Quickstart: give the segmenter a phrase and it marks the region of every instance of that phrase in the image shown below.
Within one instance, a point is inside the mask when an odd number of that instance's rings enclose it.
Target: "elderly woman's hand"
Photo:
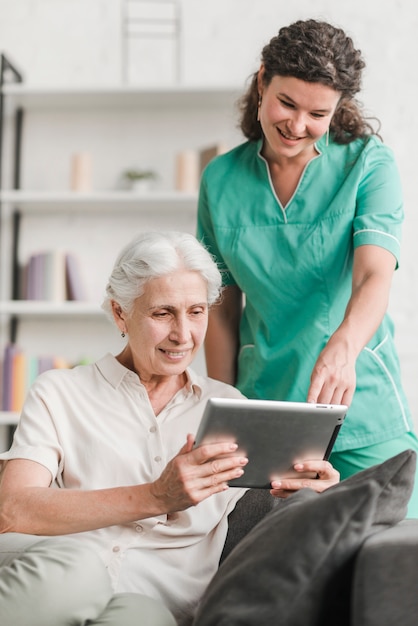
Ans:
[[[270,492],[273,496],[284,498],[301,489],[306,488],[310,488],[317,492],[321,492],[339,482],[340,474],[329,462],[321,460],[308,460],[294,465],[294,469],[301,474],[301,477],[285,478],[280,480],[276,480],[271,483],[272,488]],[[311,479],[305,476],[306,472],[313,473]]]
[[[216,443],[202,445],[193,449],[194,435],[187,435],[187,442],[176,456],[169,462],[159,478],[151,484],[151,494],[160,504],[164,512],[169,513],[184,510],[197,504],[212,495],[228,489],[228,481],[240,477],[243,473],[243,468],[248,462],[248,458],[235,454],[238,445],[231,443]]]

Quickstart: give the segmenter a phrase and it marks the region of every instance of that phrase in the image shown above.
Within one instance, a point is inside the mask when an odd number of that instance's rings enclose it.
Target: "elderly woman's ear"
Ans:
[[[119,303],[112,299],[111,303],[112,311],[114,319],[117,325],[121,332],[126,332],[125,315]]]

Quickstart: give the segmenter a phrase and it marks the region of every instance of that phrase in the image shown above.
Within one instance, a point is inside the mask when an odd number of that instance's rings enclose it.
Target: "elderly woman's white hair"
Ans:
[[[157,231],[138,234],[128,245],[123,248],[116,260],[106,288],[106,294],[102,307],[108,314],[113,319],[111,301],[116,301],[127,314],[131,313],[135,299],[143,294],[145,285],[149,280],[170,274],[180,269],[198,272],[207,283],[207,289],[208,305],[213,304],[220,296],[222,282],[221,275],[215,262],[210,254],[198,240],[192,235],[184,232],[172,231]]]

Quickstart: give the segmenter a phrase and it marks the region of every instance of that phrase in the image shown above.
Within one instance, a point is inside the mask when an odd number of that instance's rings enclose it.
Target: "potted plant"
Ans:
[[[122,174],[122,178],[128,185],[131,190],[144,192],[145,191],[149,191],[151,182],[157,179],[157,175],[155,171],[151,170],[147,170],[139,168],[131,168],[126,170]]]

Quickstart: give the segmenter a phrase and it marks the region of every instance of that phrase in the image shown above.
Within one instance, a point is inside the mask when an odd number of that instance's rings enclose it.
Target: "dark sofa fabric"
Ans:
[[[357,557],[353,580],[351,603],[351,626],[417,626],[418,622],[418,520],[404,520],[395,526],[372,536],[365,542]]]
[[[279,506],[283,501],[273,497],[267,489],[250,489],[238,502],[235,508],[230,514],[228,520],[228,531],[220,561],[221,564],[236,545],[247,535],[249,531],[269,513],[275,506]]]
[[[245,497],[248,508],[252,497],[256,506],[244,516],[244,527],[237,529],[238,536],[249,529],[250,519],[257,522],[257,515],[263,518],[240,541],[223,562],[203,598],[193,623],[194,626],[258,626],[262,624],[288,626],[348,626],[354,612],[350,612],[351,590],[357,553],[366,539],[396,524],[404,518],[414,479],[416,456],[413,451],[406,451],[381,464],[357,474],[321,494],[305,489],[295,494],[276,507],[266,495],[248,493]],[[234,524],[232,517],[226,551],[233,544]],[[263,517],[263,508],[271,511]],[[360,622],[350,622],[356,626],[362,626]]]

